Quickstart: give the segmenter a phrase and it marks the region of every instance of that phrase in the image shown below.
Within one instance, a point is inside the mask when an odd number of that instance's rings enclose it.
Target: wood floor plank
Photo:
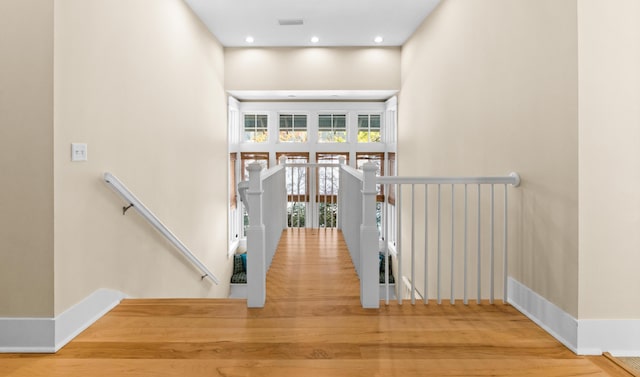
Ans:
[[[285,231],[267,278],[267,301],[264,309],[248,309],[244,300],[218,299],[161,299],[125,300],[55,355],[0,355],[0,376],[49,376],[195,376],[323,376],[352,377],[367,376],[543,376],[547,377],[606,376],[622,377],[627,375],[602,357],[578,357],[509,305],[481,303],[438,305],[434,302],[383,306],[379,309],[361,309],[359,295],[359,282],[340,232],[314,229]]]

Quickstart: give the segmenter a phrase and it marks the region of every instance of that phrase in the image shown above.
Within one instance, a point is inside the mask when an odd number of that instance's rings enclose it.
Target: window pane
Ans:
[[[296,131],[300,131],[308,129],[307,128],[307,119],[306,115],[297,115],[295,116],[294,117],[294,128]]]
[[[358,142],[366,143],[371,142],[381,142],[381,116],[378,114],[372,114],[368,115],[358,115]]]
[[[280,130],[292,130],[293,119],[293,115],[280,115]]]
[[[308,168],[304,167],[287,167],[285,176],[287,191],[289,197],[289,201],[297,201],[306,202],[308,175]],[[287,163],[291,164],[298,163],[308,163],[309,159],[309,153],[305,152],[298,153],[276,153],[277,162],[280,163],[280,159],[283,155],[287,157]]]
[[[279,142],[307,142],[307,115],[281,114],[280,117]]]
[[[244,114],[244,121],[245,125],[244,127],[245,131],[254,129],[255,125],[255,116],[253,115]]]
[[[318,141],[322,143],[325,142],[346,142],[346,115],[342,114],[332,114],[330,115],[319,115],[319,132]]]
[[[370,118],[370,129],[373,130],[380,130],[380,115],[371,115]]]
[[[267,122],[268,118],[267,115],[245,114],[244,117],[244,135],[243,140],[246,142],[255,142],[260,143],[268,141],[268,133]]]
[[[331,131],[332,127],[332,116],[330,115],[319,115],[319,130],[322,131]]]
[[[316,200],[319,202],[337,202],[337,196],[339,184],[339,168],[336,167],[321,166],[317,168],[317,175],[316,182],[318,195]],[[320,152],[316,154],[316,159],[319,164],[338,164],[340,160],[340,157],[344,157],[346,162],[348,160],[349,152],[324,153]]]
[[[256,118],[256,129],[259,130],[267,131],[268,123],[268,119],[267,115],[257,115]]]

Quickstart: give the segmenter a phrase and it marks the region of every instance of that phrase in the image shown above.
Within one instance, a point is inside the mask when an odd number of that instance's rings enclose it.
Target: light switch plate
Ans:
[[[72,143],[71,146],[71,161],[87,161],[87,144],[85,143]]]

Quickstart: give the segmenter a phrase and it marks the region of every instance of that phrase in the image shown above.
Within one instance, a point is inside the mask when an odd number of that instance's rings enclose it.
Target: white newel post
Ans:
[[[249,225],[246,231],[247,241],[247,305],[251,308],[260,308],[264,307],[266,296],[266,261],[265,252],[266,248],[265,227],[263,223],[262,216],[263,209],[262,202],[263,191],[261,178],[260,178],[262,167],[259,163],[252,163],[246,168],[249,172],[249,188],[247,192],[247,197],[250,209],[249,216]]]
[[[338,206],[337,222],[336,227],[338,229],[342,229],[342,224],[344,213],[345,206],[344,203],[344,186],[345,184],[344,179],[344,175],[342,169],[346,162],[346,158],[344,156],[340,156],[339,159],[340,169],[339,167],[338,188],[338,198],[337,202]]]
[[[376,199],[377,193],[375,180],[377,167],[374,163],[366,163],[363,167],[364,175],[363,192],[362,222],[360,230],[360,267],[361,303],[363,308],[379,308],[379,284],[378,230],[376,224]]]

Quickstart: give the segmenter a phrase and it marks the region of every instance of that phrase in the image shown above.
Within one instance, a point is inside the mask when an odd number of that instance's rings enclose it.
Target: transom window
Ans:
[[[248,142],[263,143],[268,141],[268,116],[264,114],[244,114],[244,134],[243,141]]]
[[[359,114],[358,117],[358,142],[362,143],[381,142],[381,118],[380,114]]]
[[[346,115],[342,114],[323,114],[318,116],[318,142],[322,143],[325,142],[344,143],[347,139]]]
[[[307,115],[293,114],[281,114],[279,117],[279,142],[307,142]]]

